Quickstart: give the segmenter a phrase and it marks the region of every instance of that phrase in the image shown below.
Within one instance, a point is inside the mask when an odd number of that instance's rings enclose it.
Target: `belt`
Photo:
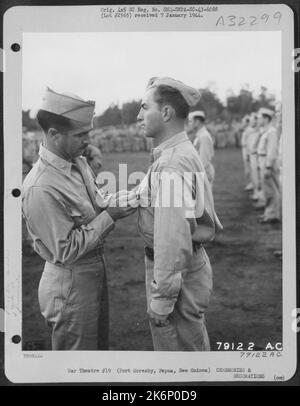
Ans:
[[[267,156],[267,154],[263,153],[258,153],[259,156]]]
[[[145,245],[144,250],[145,254],[147,258],[153,262],[154,260],[154,249],[150,247],[146,246]],[[193,253],[196,254],[197,254],[198,250],[202,247],[202,243],[194,241],[192,241],[193,247]]]

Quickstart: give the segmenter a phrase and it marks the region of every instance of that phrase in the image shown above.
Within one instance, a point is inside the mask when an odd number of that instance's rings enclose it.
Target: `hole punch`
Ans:
[[[21,190],[18,188],[14,188],[12,191],[12,195],[15,197],[19,197],[21,194]]]
[[[21,48],[20,44],[16,43],[13,43],[11,46],[11,50],[14,52],[19,52]]]
[[[11,340],[13,340],[11,341],[15,344],[17,344],[21,342],[21,336],[19,335],[14,335]]]

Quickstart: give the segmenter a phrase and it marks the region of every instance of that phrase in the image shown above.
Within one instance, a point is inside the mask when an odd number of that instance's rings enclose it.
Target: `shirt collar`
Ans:
[[[71,171],[72,163],[62,158],[50,151],[45,147],[41,144],[40,147],[39,152],[39,156],[44,160],[57,169],[62,171],[68,175],[70,175]]]
[[[168,139],[160,144],[160,145],[153,149],[153,155],[154,161],[158,159],[162,154],[165,150],[172,148],[179,144],[184,142],[189,141],[189,139],[185,131],[183,131]]]

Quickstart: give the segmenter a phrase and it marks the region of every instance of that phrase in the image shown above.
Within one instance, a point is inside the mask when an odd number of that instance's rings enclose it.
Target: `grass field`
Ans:
[[[214,242],[206,247],[214,271],[214,288],[209,309],[207,313],[207,326],[210,337],[212,350],[217,350],[217,342],[244,343],[254,342],[256,349],[263,349],[269,341],[273,344],[282,341],[282,277],[281,262],[273,256],[273,251],[281,247],[281,228],[268,225],[260,225],[257,221],[258,213],[253,209],[244,189],[244,180],[242,166],[241,151],[237,149],[224,149],[216,151],[215,163],[216,175],[214,190],[216,208],[225,230]],[[136,228],[136,219],[135,215],[117,223],[116,227],[107,240],[106,245],[106,257],[109,269],[110,311],[110,350],[152,350],[151,339],[147,321],[144,285],[143,245]],[[37,290],[43,267],[43,261],[36,255],[29,256],[23,255],[23,349],[50,350],[50,336],[38,309]],[[104,155],[104,169],[118,172],[118,163],[128,163],[128,174],[133,171],[145,171],[148,163],[148,153],[111,153]]]

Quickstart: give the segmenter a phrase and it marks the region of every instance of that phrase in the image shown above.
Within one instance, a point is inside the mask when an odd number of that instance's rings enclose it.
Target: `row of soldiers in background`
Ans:
[[[152,147],[152,140],[144,136],[136,125],[132,125],[125,127],[117,127],[97,128],[92,130],[90,134],[91,144],[98,148],[104,154],[110,152],[127,152],[150,151]],[[206,126],[213,140],[214,148],[225,148],[229,146],[239,146],[240,142],[241,127],[241,123],[234,119],[230,124],[223,121],[214,122],[206,120]],[[42,131],[31,132],[25,126],[23,129],[23,172],[26,174],[38,158],[38,151],[42,136]]]
[[[262,209],[263,213],[259,218],[259,222],[264,224],[269,223],[277,223],[281,221],[282,181],[282,127],[281,106],[278,105],[275,112],[267,108],[261,108],[258,112],[245,117],[243,121],[244,129],[241,140],[245,174],[248,182],[244,190],[252,191],[250,197],[255,203],[253,204],[256,209]]]
[[[40,144],[42,140],[42,137],[40,133],[29,132],[25,138],[23,135],[23,166],[22,170],[23,174],[23,179],[30,170],[36,161],[38,157],[38,153]],[[89,144],[85,151],[84,150],[84,155],[86,158],[95,175],[97,175],[101,169],[102,165],[102,153],[100,149],[92,144]]]

